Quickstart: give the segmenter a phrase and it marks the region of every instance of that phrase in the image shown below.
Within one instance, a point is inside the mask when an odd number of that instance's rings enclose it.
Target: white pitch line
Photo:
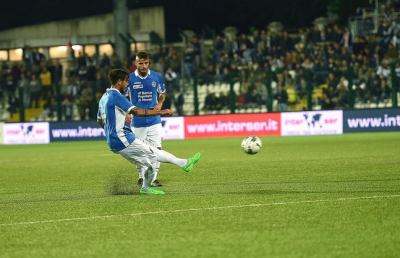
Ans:
[[[395,198],[400,197],[400,195],[387,195],[383,196],[367,196],[353,197],[333,199],[307,200],[299,201],[279,202],[238,205],[196,208],[184,209],[173,210],[155,211],[145,212],[126,214],[120,214],[102,215],[87,217],[82,217],[70,218],[47,220],[35,221],[17,222],[0,224],[0,226],[8,226],[27,225],[47,223],[67,222],[72,221],[80,221],[89,220],[104,219],[120,217],[130,217],[146,215],[160,214],[164,214],[179,213],[196,211],[215,210],[230,209],[252,207],[275,206],[281,205],[300,204],[308,203],[329,202],[347,201],[354,200],[370,199],[389,198]]]

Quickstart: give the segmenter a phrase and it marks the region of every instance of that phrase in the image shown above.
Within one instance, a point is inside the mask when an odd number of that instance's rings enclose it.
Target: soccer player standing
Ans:
[[[166,96],[166,90],[164,80],[161,74],[150,69],[150,58],[148,53],[144,52],[139,52],[136,57],[135,62],[137,69],[129,75],[128,93],[131,103],[138,108],[149,109],[156,111],[160,111]],[[155,115],[144,117],[135,116],[132,121],[132,125],[136,136],[161,150],[162,131],[162,127],[160,115]],[[160,163],[156,161],[153,165],[155,168],[155,174],[154,179],[151,183],[152,186],[162,186],[157,178],[160,166]],[[141,176],[145,168],[138,166],[139,177],[138,181],[138,185],[141,185],[143,179]]]
[[[100,127],[104,129],[107,140],[110,150],[121,155],[129,161],[143,168],[141,176],[143,180],[140,192],[142,194],[153,194],[157,195],[164,194],[163,191],[153,188],[150,185],[153,180],[155,169],[153,165],[156,161],[161,162],[174,164],[180,167],[186,172],[191,172],[194,166],[200,158],[200,153],[196,153],[193,157],[186,159],[178,158],[172,154],[149,145],[138,139],[132,131],[130,125],[125,123],[127,114],[133,114],[134,116],[149,117],[156,115],[171,115],[170,109],[158,110],[152,110],[139,108],[131,104],[122,94],[125,91],[128,84],[128,72],[122,69],[113,69],[108,75],[112,85],[103,95],[99,102],[99,106],[97,118]]]

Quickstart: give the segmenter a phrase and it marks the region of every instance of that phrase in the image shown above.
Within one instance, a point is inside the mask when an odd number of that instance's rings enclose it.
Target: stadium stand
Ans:
[[[357,16],[349,18],[349,27],[340,26],[335,20],[317,19],[312,28],[302,28],[289,33],[280,23],[273,23],[266,29],[257,29],[251,28],[247,34],[238,31],[231,26],[212,38],[206,39],[194,34],[181,46],[168,46],[164,49],[157,48],[152,52],[154,69],[164,73],[169,93],[169,104],[179,111],[179,115],[190,115],[195,113],[195,97],[197,93],[199,114],[229,113],[231,108],[229,98],[234,94],[236,111],[240,113],[308,109],[310,104],[312,109],[334,109],[384,107],[392,106],[392,92],[397,92],[400,75],[399,51],[400,47],[400,21],[399,8],[395,2],[389,1],[378,10],[379,17],[373,16],[368,8],[357,10]],[[2,62],[0,66],[0,120],[11,121],[20,121],[18,109],[22,104],[26,109],[26,120],[54,121],[58,119],[57,112],[61,112],[61,120],[95,120],[97,101],[108,85],[106,75],[111,67],[125,67],[133,71],[135,68],[131,59],[121,61],[115,56],[89,56],[84,53],[70,53],[67,67],[63,67],[57,59],[47,59],[39,50],[25,47],[22,62]],[[269,97],[272,101],[272,110],[268,110],[267,104]],[[269,94],[267,81],[270,81],[271,90]],[[312,102],[308,103],[308,95]],[[197,87],[196,93],[193,87]]]

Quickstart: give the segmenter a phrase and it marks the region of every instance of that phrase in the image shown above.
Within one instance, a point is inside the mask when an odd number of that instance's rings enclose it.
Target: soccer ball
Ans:
[[[244,138],[241,143],[241,146],[244,151],[245,152],[252,155],[258,153],[260,150],[262,146],[262,142],[260,138],[256,136],[249,136],[245,138]]]

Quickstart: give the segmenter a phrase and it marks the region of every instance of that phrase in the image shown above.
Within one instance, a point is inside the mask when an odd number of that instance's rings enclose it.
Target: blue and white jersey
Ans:
[[[109,88],[103,95],[99,102],[99,106],[98,113],[97,117],[103,120],[105,133],[109,147],[114,152],[120,151],[124,149],[128,146],[135,140],[135,136],[131,129],[129,125],[125,125],[125,120],[126,114],[135,107],[128,101],[126,97],[121,94],[117,89],[113,88]]]
[[[146,109],[152,109],[158,102],[158,95],[166,92],[165,85],[163,78],[160,73],[151,70],[150,69],[145,77],[140,76],[137,70],[129,75],[128,83],[128,94],[133,105],[139,108]],[[147,127],[159,123],[161,123],[161,119],[159,115],[154,116],[140,117],[134,117],[132,121],[132,126],[137,127]]]

